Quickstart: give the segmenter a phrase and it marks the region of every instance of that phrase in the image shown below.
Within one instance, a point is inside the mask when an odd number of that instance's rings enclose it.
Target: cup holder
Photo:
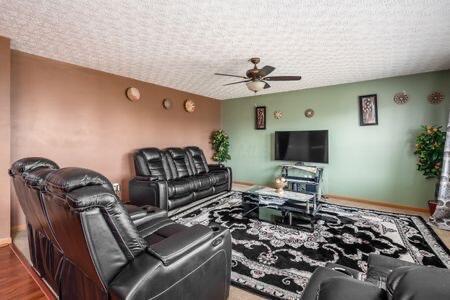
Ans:
[[[221,230],[221,226],[217,224],[210,224],[209,226],[213,232],[217,232]]]

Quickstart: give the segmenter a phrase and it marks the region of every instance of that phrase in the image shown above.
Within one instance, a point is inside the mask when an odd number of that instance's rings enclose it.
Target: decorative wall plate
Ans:
[[[280,111],[275,111],[274,114],[274,118],[277,119],[281,119],[283,117],[283,113]]]
[[[409,98],[405,91],[401,92],[399,92],[395,94],[393,99],[396,104],[404,104],[408,102]]]
[[[169,109],[172,107],[172,100],[168,98],[165,98],[162,103],[163,107],[168,110]]]
[[[129,100],[133,102],[140,100],[141,97],[140,92],[137,88],[133,87],[128,87],[126,91],[126,95]]]
[[[196,108],[196,106],[194,102],[192,100],[188,99],[187,99],[184,104],[185,110],[190,113],[194,112]]]
[[[306,109],[304,113],[305,117],[310,118],[312,118],[313,117],[315,113],[313,109]]]
[[[428,96],[428,101],[432,104],[437,104],[441,103],[444,99],[444,95],[440,92],[437,91],[433,92]]]

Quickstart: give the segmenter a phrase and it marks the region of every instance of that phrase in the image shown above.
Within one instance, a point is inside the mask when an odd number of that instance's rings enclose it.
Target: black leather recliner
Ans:
[[[49,223],[42,198],[42,191],[46,177],[52,172],[60,168],[54,161],[39,157],[29,157],[17,161],[10,167],[9,174],[12,177],[13,189],[25,215],[27,224],[27,232],[31,263],[35,271],[45,280],[55,293],[59,292],[58,279],[59,273],[61,269],[61,264],[63,256],[61,248],[55,237],[54,232]],[[157,208],[143,207],[140,208],[132,205],[125,204],[124,206],[136,226],[145,222],[151,217],[168,215],[163,211]]]
[[[10,171],[21,205],[28,205],[39,202],[42,208],[42,214],[50,235],[49,243],[58,249],[59,256],[56,267],[52,275],[55,283],[52,287],[61,299],[226,299],[229,291],[231,264],[231,238],[228,230],[218,226],[207,227],[200,225],[188,227],[175,223],[167,217],[166,212],[150,206],[139,207],[122,205],[113,191],[111,183],[103,176],[91,170],[76,168],[57,169],[56,164],[41,158],[29,158],[14,163]],[[50,254],[38,251],[38,260],[47,263],[54,261]],[[34,210],[28,210],[27,219],[37,218]]]
[[[20,160],[14,163],[8,173],[12,178],[13,188],[26,218],[27,226],[28,240],[30,255],[32,265],[36,271],[50,286],[55,292],[58,289],[57,276],[63,254],[61,249],[48,222],[44,206],[40,194],[40,190],[46,177],[49,173],[59,169],[58,165],[52,161],[42,158],[33,157]]]
[[[368,261],[368,269],[366,274],[350,268],[334,264],[328,264],[324,267],[318,267],[312,275],[302,295],[302,300],[346,300],[350,299],[381,300],[444,300],[449,299],[450,291],[450,270],[441,268],[419,265],[381,255],[371,254]]]
[[[134,159],[136,175],[129,183],[129,202],[138,206],[150,204],[172,212],[168,214],[173,214],[175,209],[180,210],[185,209],[188,205],[198,201],[206,197],[219,194],[231,190],[232,178],[231,168],[215,165],[208,165],[202,150],[197,147],[192,146],[184,148],[168,148],[165,150],[160,150],[156,148],[146,148],[138,150],[134,155]]]

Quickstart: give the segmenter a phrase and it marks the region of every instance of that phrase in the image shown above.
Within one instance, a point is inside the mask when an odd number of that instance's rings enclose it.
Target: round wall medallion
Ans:
[[[275,111],[274,114],[274,118],[277,119],[281,119],[283,117],[283,113],[280,111]]]
[[[126,91],[126,95],[129,100],[134,102],[140,100],[141,95],[138,89],[134,87],[128,87]]]
[[[437,92],[432,92],[428,97],[428,101],[432,104],[437,104],[441,103],[444,99],[444,95],[442,93],[435,91]]]
[[[314,115],[314,110],[312,109],[306,109],[304,113],[305,117],[310,118],[312,118]]]
[[[196,107],[195,103],[192,100],[188,99],[187,99],[184,104],[185,110],[190,113],[194,112]]]
[[[405,104],[409,99],[408,95],[404,91],[395,94],[393,99],[396,104]]]
[[[163,107],[168,110],[169,109],[172,107],[172,100],[168,98],[165,98],[162,103]]]

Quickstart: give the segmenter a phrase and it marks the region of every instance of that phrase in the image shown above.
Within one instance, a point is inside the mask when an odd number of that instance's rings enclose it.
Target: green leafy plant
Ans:
[[[214,152],[212,159],[221,163],[231,159],[231,157],[229,153],[229,137],[224,130],[217,130],[212,133],[211,138],[211,142]]]
[[[439,178],[441,173],[442,164],[446,133],[441,130],[441,126],[437,127],[433,126],[421,126],[422,130],[416,139],[415,151],[414,154],[416,154],[418,158],[417,163],[417,169],[427,178]]]

